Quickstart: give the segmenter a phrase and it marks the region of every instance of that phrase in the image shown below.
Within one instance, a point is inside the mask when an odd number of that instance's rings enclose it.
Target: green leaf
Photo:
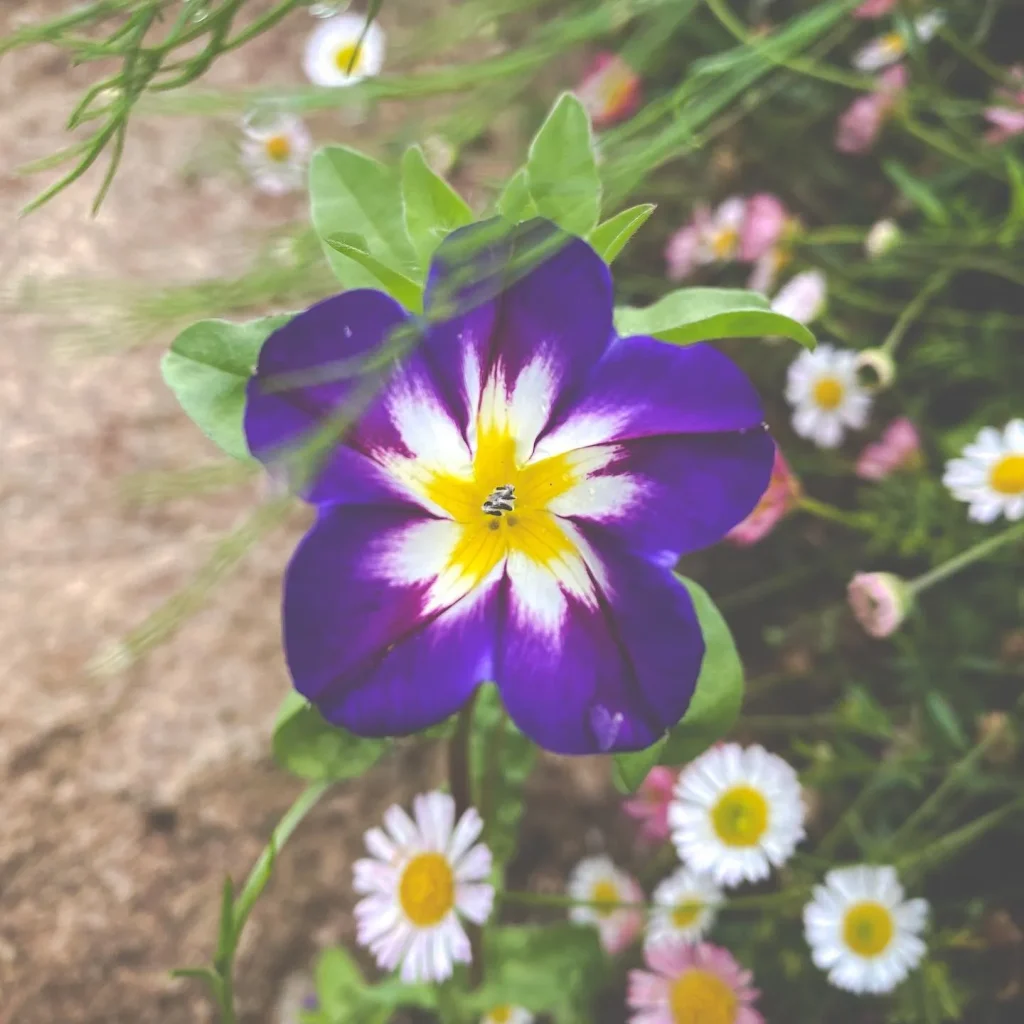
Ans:
[[[485,823],[484,840],[491,850],[496,866],[501,869],[515,853],[519,823],[522,815],[524,787],[536,760],[536,747],[513,724],[504,710],[497,688],[490,683],[480,689],[475,705],[470,747],[470,759],[473,775],[473,801],[482,813]]]
[[[467,1006],[482,1015],[495,1006],[507,1004],[520,1005],[537,1014],[551,1014],[556,1020],[587,1019],[591,997],[606,975],[607,961],[601,949],[596,929],[564,923],[543,925],[493,927],[485,931],[484,948],[487,971],[485,986],[466,997]]]
[[[229,455],[240,460],[250,460],[243,429],[246,384],[254,371],[261,347],[269,335],[291,319],[291,313],[240,323],[218,320],[204,320],[189,326],[176,337],[161,363],[162,377],[185,412],[208,438]]]
[[[741,709],[744,689],[743,668],[729,627],[706,591],[693,580],[678,576],[691,596],[705,642],[705,652],[695,691],[685,715],[662,739],[645,751],[615,755],[613,778],[620,789],[630,793],[642,782],[651,768],[658,764],[676,765],[690,761],[723,736],[733,725]]]
[[[366,251],[384,265],[404,275],[416,267],[416,257],[405,231],[399,177],[393,170],[373,158],[345,146],[328,146],[315,152],[310,167],[311,215],[314,227],[321,239],[342,235],[360,235],[366,242]],[[346,287],[377,287],[377,277],[347,256],[342,255],[324,243],[325,252],[335,274]]]
[[[712,339],[780,336],[789,338],[808,348],[814,348],[816,338],[807,327],[783,315],[773,312],[767,299],[758,293],[738,289],[693,288],[671,291],[652,305],[644,308],[620,307],[615,310],[615,325],[620,336],[649,335],[664,341],[683,345]]]
[[[587,240],[606,263],[611,264],[636,232],[649,218],[656,208],[654,204],[642,204],[627,209],[598,225],[590,234]]]
[[[597,225],[601,202],[601,185],[598,173],[590,120],[579,99],[570,92],[561,95],[531,143],[526,168],[529,191],[540,215],[553,221],[569,233],[585,237]]]
[[[367,988],[366,982],[359,967],[346,951],[339,947],[327,947],[321,954],[317,962],[315,972],[315,985],[320,1008],[329,1019],[344,1020],[361,1000]]]
[[[423,289],[416,281],[382,263],[367,252],[365,247],[366,243],[357,235],[341,234],[325,238],[324,242],[333,250],[354,261],[370,273],[389,295],[414,314],[422,312]]]
[[[401,1007],[416,1007],[424,1009],[434,1009],[438,1003],[436,987],[428,984],[405,984],[396,976],[391,976],[367,988],[364,997],[366,1004],[387,1012],[383,1020],[390,1020],[392,1011]]]
[[[526,168],[520,168],[508,181],[497,201],[498,212],[510,223],[515,224],[533,217],[537,216],[538,211],[529,191]]]
[[[424,275],[434,252],[447,235],[473,221],[472,210],[459,194],[429,166],[421,149],[416,145],[406,150],[401,163],[401,189],[406,230],[418,257],[420,267]]]
[[[326,722],[316,709],[295,692],[290,692],[286,698],[278,714],[272,737],[272,749],[274,757],[283,768],[302,778],[313,781],[338,780],[360,776],[374,764],[388,748],[388,741],[358,737]]]

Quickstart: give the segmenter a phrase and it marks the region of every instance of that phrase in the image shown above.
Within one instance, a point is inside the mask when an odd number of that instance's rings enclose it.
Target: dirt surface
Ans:
[[[258,487],[143,506],[124,499],[123,481],[132,474],[189,468],[213,462],[218,456],[179,411],[159,379],[159,344],[105,356],[70,354],[52,342],[68,309],[5,314],[0,357],[0,737],[0,1024],[182,1024],[213,1019],[208,1003],[196,983],[170,980],[169,967],[208,963],[212,951],[219,893],[226,871],[241,879],[300,786],[268,762],[267,741],[275,710],[288,685],[280,649],[278,613],[280,572],[305,520],[302,510],[251,554],[171,639],[123,671],[100,679],[85,670],[97,651],[124,634],[193,577],[225,531],[240,522],[260,496]],[[61,123],[91,77],[50,49],[37,48],[0,61],[0,134],[6,140],[0,177],[0,282],[8,295],[30,282],[44,298],[48,283],[68,278],[145,283],[204,279],[245,267],[245,243],[302,213],[303,199],[263,200],[230,174],[184,175],[203,132],[195,119],[136,119],[117,183],[98,217],[88,214],[97,180],[89,177],[30,218],[15,223],[15,213],[42,185],[15,175],[14,168],[66,145]],[[340,787],[314,812],[279,859],[274,882],[250,922],[238,960],[239,1005],[245,1022],[272,1021],[285,977],[308,963],[317,946],[349,936],[350,862],[359,851],[361,831],[392,799],[404,799],[436,775],[436,764],[421,750],[399,753],[360,784]],[[301,12],[276,32],[221,63],[211,76],[216,84],[299,80],[302,39],[313,23]],[[604,776],[583,762],[568,769],[578,778],[582,814],[605,801]],[[64,5],[41,0],[11,5],[0,12],[0,33]],[[566,855],[582,853],[582,826]],[[317,136],[338,135],[328,116]]]

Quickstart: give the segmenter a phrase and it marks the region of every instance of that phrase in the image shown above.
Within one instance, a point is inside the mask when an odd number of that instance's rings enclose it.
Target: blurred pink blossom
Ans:
[[[775,459],[769,484],[755,509],[740,523],[727,534],[727,540],[738,546],[749,546],[763,539],[789,511],[795,507],[801,494],[801,485],[780,451],[776,448]]]
[[[871,19],[881,17],[890,12],[895,6],[898,0],[865,0],[862,4],[853,11],[853,16],[858,18],[867,19]]]
[[[779,243],[789,220],[789,214],[785,206],[775,195],[768,193],[757,193],[747,200],[740,233],[738,258],[742,261],[755,262],[760,259]]]
[[[734,196],[726,199],[713,211],[705,204],[698,204],[695,208],[690,222],[682,227],[669,239],[665,252],[669,280],[679,281],[687,277],[699,266],[734,259],[737,253],[746,210],[747,201],[743,197]]]
[[[636,111],[641,101],[641,80],[634,70],[618,55],[610,52],[603,52],[596,55],[575,92],[590,116],[594,129],[601,129],[628,118]]]
[[[884,122],[891,112],[899,95],[906,87],[908,77],[904,65],[897,65],[888,69],[877,79],[878,89],[857,98],[838,119],[834,146],[841,152],[853,154],[867,153],[873,146]]]
[[[1000,144],[1015,135],[1024,132],[1024,67],[1016,66],[1010,69],[1010,77],[1022,87],[1018,90],[1006,88],[997,89],[994,97],[995,103],[984,111],[985,118],[993,126],[986,135],[986,140],[993,144]]]
[[[848,600],[853,614],[867,633],[876,638],[885,638],[894,633],[903,622],[911,603],[911,593],[905,581],[895,575],[887,573],[857,573],[848,584]]]
[[[800,272],[786,282],[779,290],[770,302],[773,311],[804,324],[810,324],[823,313],[827,305],[828,291],[828,282],[824,273],[816,269]]]
[[[636,794],[623,803],[623,809],[626,814],[640,822],[640,833],[642,838],[653,843],[662,843],[669,837],[668,810],[677,776],[670,768],[658,766],[652,769],[641,784]]]
[[[904,416],[889,423],[878,442],[866,446],[856,463],[856,474],[864,480],[882,480],[898,470],[919,465],[921,460],[920,438],[916,429],[911,421]]]

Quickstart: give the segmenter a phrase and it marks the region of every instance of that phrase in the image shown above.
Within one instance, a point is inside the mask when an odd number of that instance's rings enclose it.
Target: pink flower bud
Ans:
[[[894,8],[898,0],[865,0],[862,4],[853,11],[853,16],[857,18],[866,19],[872,19],[884,16]]]
[[[921,456],[920,439],[917,430],[909,419],[901,417],[888,425],[879,441],[866,447],[857,461],[856,472],[859,477],[866,480],[882,480],[898,470],[920,466]]]
[[[854,616],[869,635],[878,638],[888,637],[897,630],[902,623],[911,605],[912,596],[907,584],[900,577],[887,573],[857,573],[848,584],[848,600]]]
[[[728,540],[738,546],[749,546],[759,541],[769,534],[783,517],[794,508],[801,494],[801,487],[799,481],[788,465],[780,450],[777,448],[771,477],[766,491],[753,511],[726,536]]]
[[[590,115],[594,129],[601,129],[626,119],[634,113],[641,103],[641,80],[634,70],[618,55],[610,52],[602,52],[595,57],[576,91],[578,97]]]
[[[640,834],[643,839],[652,843],[662,843],[669,837],[668,810],[676,780],[676,773],[667,767],[657,766],[652,769],[641,784],[636,794],[623,803],[623,809],[626,814],[640,822]]]
[[[857,98],[840,117],[837,123],[835,146],[841,153],[862,154],[868,152],[873,146],[884,122],[890,113],[900,92],[906,87],[907,73],[903,65],[897,65],[888,69],[879,77],[877,90]]]
[[[692,223],[681,228],[671,236],[665,250],[668,279],[674,281],[681,281],[688,277],[697,266],[700,243],[700,232],[696,225]]]
[[[742,261],[754,262],[760,259],[778,244],[786,228],[789,218],[788,212],[782,202],[774,195],[767,193],[759,193],[749,198],[746,203],[744,219],[741,227],[738,258]]]

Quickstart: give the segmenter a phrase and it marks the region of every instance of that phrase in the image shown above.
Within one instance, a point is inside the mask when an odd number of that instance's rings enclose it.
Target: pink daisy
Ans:
[[[888,424],[879,441],[865,447],[856,464],[856,473],[862,479],[875,481],[882,480],[898,470],[918,466],[921,461],[921,449],[919,435],[912,422],[905,417],[901,417]]]
[[[635,970],[630,972],[627,1002],[630,1008],[637,1011],[630,1019],[630,1024],[764,1024],[764,1017],[752,1007],[760,993],[751,986],[752,973],[740,967],[726,949],[709,944],[694,945],[670,935],[645,947],[644,956],[650,971]]]
[[[640,822],[640,834],[643,839],[653,843],[664,842],[669,837],[668,808],[671,801],[677,774],[667,767],[658,766],[652,769],[641,784],[635,795],[623,802],[623,809],[626,814]]]
[[[795,507],[801,495],[801,485],[780,451],[776,447],[775,459],[768,487],[754,510],[727,535],[727,539],[737,546],[747,546],[758,542],[771,532],[780,520]]]

